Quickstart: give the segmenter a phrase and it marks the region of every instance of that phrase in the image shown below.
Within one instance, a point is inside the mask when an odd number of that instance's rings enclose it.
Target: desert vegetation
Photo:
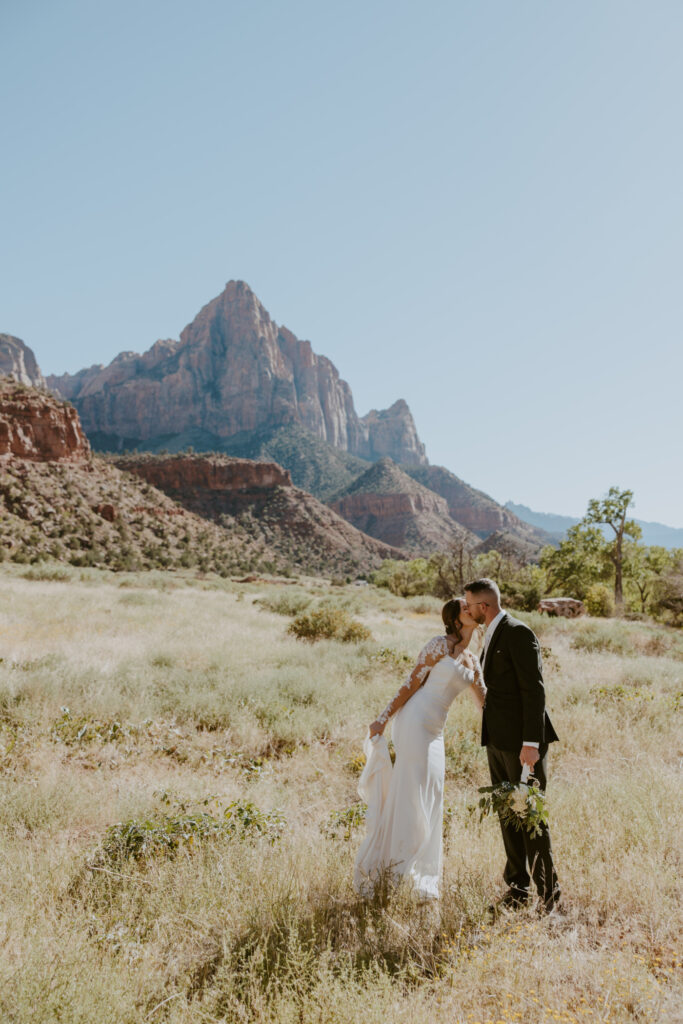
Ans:
[[[550,705],[562,741],[553,751],[549,801],[555,848],[569,914],[558,927],[529,910],[491,923],[484,909],[501,886],[502,850],[496,825],[472,812],[487,775],[473,702],[457,700],[448,719],[444,897],[438,909],[415,905],[408,892],[378,892],[374,902],[360,902],[351,889],[352,861],[363,827],[363,807],[356,794],[364,729],[402,680],[423,641],[440,631],[437,599],[396,597],[384,588],[332,586],[316,579],[280,584],[152,572],[139,574],[60,566],[52,573],[6,563],[2,570],[0,693],[1,1017],[9,1022],[304,1022],[410,1021],[461,1022],[674,1022],[681,999],[676,945],[679,934],[680,709],[683,650],[679,631],[652,624],[597,620],[559,621],[528,615],[543,644]],[[353,637],[301,639],[289,627],[300,619],[362,624]]]
[[[429,594],[445,598],[462,590],[467,581],[477,576],[492,576],[499,583],[506,607],[532,612],[544,596],[569,596],[583,601],[586,611],[594,617],[625,617],[644,620],[650,618],[676,626],[683,622],[683,550],[640,543],[641,527],[626,516],[633,502],[633,492],[612,487],[604,499],[591,499],[584,520],[568,529],[566,537],[556,546],[546,545],[534,559],[509,534],[497,536],[495,545],[484,545],[490,549],[475,552],[462,542],[426,557],[403,561],[388,559],[370,576],[374,583],[402,596]]]
[[[66,566],[107,568],[116,571],[163,569],[198,569],[228,576],[246,570],[283,571],[284,560],[235,518],[220,526],[187,512],[156,489],[94,456],[86,463],[10,461],[3,464],[0,474],[0,561],[38,566],[46,562],[63,562]]]

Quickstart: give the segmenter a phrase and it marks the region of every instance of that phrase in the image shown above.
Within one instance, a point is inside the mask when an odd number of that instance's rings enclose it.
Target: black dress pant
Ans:
[[[501,828],[507,859],[503,877],[511,890],[518,893],[522,899],[528,896],[531,875],[544,905],[549,909],[559,898],[559,886],[553,862],[549,829],[543,825],[541,835],[532,836],[524,829],[516,829],[500,820]],[[492,785],[498,785],[506,781],[516,784],[520,781],[522,768],[518,752],[500,750],[489,744],[487,750]],[[534,774],[543,792],[546,788],[547,744],[539,749],[540,758],[534,767]]]

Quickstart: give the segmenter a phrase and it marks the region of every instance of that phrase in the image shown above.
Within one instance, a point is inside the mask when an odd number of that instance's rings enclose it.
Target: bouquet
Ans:
[[[508,824],[519,830],[523,829],[533,836],[541,835],[543,826],[548,825],[548,816],[545,795],[541,790],[537,781],[533,779],[528,783],[528,772],[524,772],[520,783],[504,782],[496,786],[480,787],[478,791],[482,795],[478,805],[480,814],[480,821],[492,813],[498,813],[503,824]]]

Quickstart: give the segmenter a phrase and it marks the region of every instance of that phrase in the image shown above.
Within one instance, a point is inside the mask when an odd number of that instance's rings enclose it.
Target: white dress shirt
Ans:
[[[491,639],[501,621],[507,612],[501,610],[489,624],[486,630],[484,642],[484,646],[481,661],[483,667]],[[540,744],[535,741],[523,741],[523,745],[532,747],[539,749]]]

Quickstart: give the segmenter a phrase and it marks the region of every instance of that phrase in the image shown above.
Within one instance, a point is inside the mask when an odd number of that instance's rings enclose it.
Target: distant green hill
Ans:
[[[335,501],[358,493],[371,494],[420,494],[430,490],[414,480],[400,467],[389,458],[385,457],[370,465],[365,465],[364,472],[335,494],[330,500]]]

